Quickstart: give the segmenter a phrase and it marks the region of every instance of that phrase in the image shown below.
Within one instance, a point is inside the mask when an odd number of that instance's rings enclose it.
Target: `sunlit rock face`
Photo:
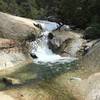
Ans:
[[[100,73],[96,73],[91,75],[86,79],[82,80],[79,84],[80,84],[77,90],[79,90],[82,95],[83,93],[82,97],[83,95],[84,100],[100,100]]]
[[[24,65],[27,60],[28,59],[29,59],[28,55],[27,57],[22,53],[12,53],[0,52],[0,70],[3,69],[5,69],[11,67],[17,67],[23,65]]]
[[[41,30],[33,25],[34,20],[33,22],[33,20],[21,17],[19,17],[8,14],[0,12],[0,37],[8,38],[11,39],[11,38],[14,39],[19,39],[20,40],[25,39],[29,36],[33,34],[34,36],[38,36],[39,35]]]
[[[4,39],[0,38],[0,70],[10,68],[8,67],[13,67],[14,68],[15,67],[16,68],[25,64],[32,61],[32,59],[31,58],[25,50],[25,49],[20,46],[15,40],[9,39]]]
[[[29,54],[28,53],[28,49],[26,52],[25,48],[26,50],[25,46],[27,45],[21,45],[26,41],[33,41],[40,35],[41,29],[40,29],[34,25],[33,24],[34,21],[30,19],[20,17],[11,15],[9,14],[0,12],[0,69],[3,69],[11,67],[20,66],[26,63],[28,63],[29,60],[31,62],[32,60]],[[3,39],[4,38],[6,39]]]

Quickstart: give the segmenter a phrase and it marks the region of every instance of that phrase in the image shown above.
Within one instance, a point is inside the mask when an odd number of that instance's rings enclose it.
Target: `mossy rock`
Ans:
[[[92,25],[88,27],[87,27],[84,33],[84,38],[89,39],[96,39],[100,38],[100,24],[94,24]]]

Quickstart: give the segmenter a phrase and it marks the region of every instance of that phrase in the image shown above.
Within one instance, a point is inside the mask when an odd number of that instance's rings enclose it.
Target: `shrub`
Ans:
[[[92,25],[91,25],[85,29],[84,36],[84,38],[89,39],[99,39],[100,37],[100,24],[94,24]]]

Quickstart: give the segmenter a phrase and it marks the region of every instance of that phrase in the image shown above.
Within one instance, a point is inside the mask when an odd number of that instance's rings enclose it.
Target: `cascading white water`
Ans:
[[[35,61],[33,62],[40,63],[38,62],[45,63],[51,62],[49,63],[61,62],[59,63],[69,62],[67,63],[71,62],[77,58],[71,57],[62,57],[59,55],[53,53],[48,47],[48,34],[59,27],[59,24],[53,22],[45,21],[37,21],[37,24],[40,24],[42,26],[43,30],[42,34],[41,32],[42,37],[37,39],[35,42],[32,42],[32,48],[33,46],[32,51],[33,55],[34,54],[39,58],[33,60]]]

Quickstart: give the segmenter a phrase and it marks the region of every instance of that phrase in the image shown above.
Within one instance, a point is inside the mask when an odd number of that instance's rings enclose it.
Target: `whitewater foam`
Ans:
[[[42,36],[42,37],[38,39],[34,42],[32,42],[33,50],[32,48],[32,53],[36,55],[38,58],[36,59],[34,59],[35,64],[36,63],[40,63],[38,62],[43,63],[53,63],[57,62],[61,63],[68,62],[68,63],[73,61],[77,59],[73,57],[62,57],[59,55],[55,54],[49,49],[48,44],[48,34],[59,27],[59,24],[58,24],[54,22],[44,21],[37,21],[37,24],[40,24],[43,30],[42,34],[41,32]]]

